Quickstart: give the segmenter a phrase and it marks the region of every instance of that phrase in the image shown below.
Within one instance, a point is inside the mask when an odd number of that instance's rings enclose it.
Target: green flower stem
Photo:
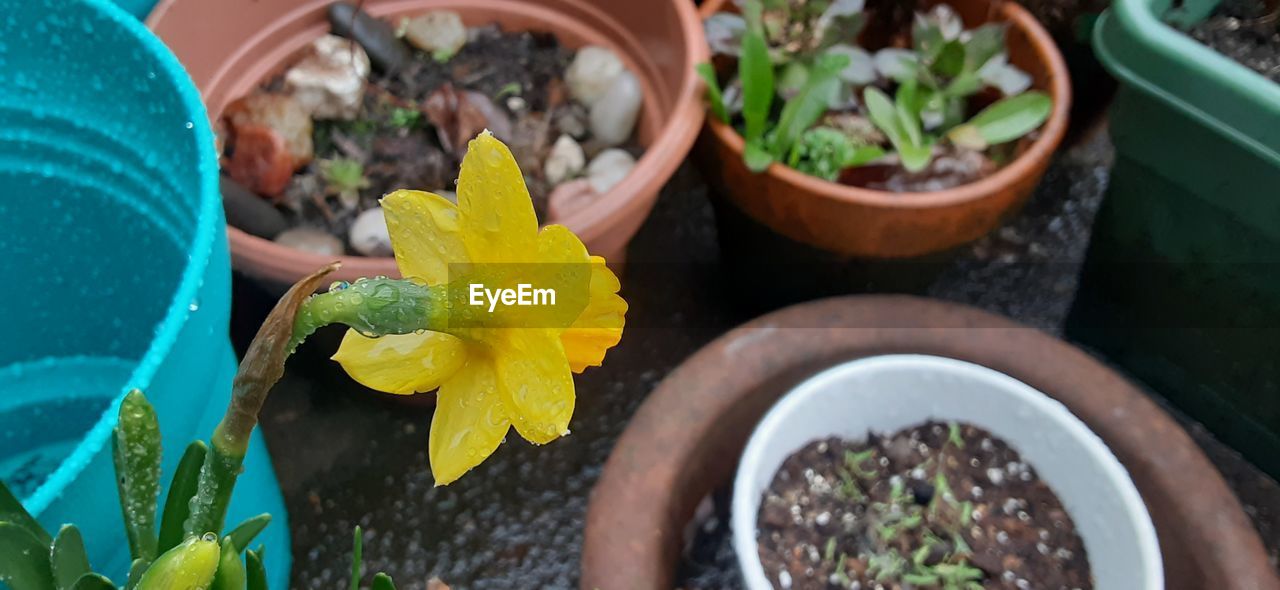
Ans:
[[[332,263],[298,282],[285,294],[270,313],[247,350],[233,381],[232,398],[224,416],[212,435],[210,447],[200,471],[195,495],[190,500],[190,513],[183,528],[187,538],[222,531],[227,508],[235,481],[242,469],[251,434],[258,422],[258,415],[271,389],[283,374],[285,360],[290,355],[294,321],[300,307],[321,284],[327,275],[338,268],[338,263]]]
[[[446,324],[447,312],[446,298],[447,287],[443,285],[430,287],[405,279],[374,278],[360,280],[353,283],[334,283],[328,292],[315,295],[304,302],[298,312],[290,345],[290,351],[321,327],[332,324],[344,324],[369,337],[411,333],[423,330],[438,329]]]
[[[351,284],[334,283],[327,293],[313,295],[325,277],[339,266],[335,262],[297,283],[286,293],[268,316],[246,352],[233,383],[232,398],[225,415],[215,430],[200,472],[195,494],[190,500],[190,513],[182,530],[187,538],[211,532],[221,534],[232,489],[241,470],[251,434],[258,421],[258,415],[271,389],[282,375],[285,361],[302,341],[321,327],[331,324],[345,324],[370,337],[410,333],[445,325],[448,316],[445,286],[428,287],[409,280],[384,278],[364,279]]]

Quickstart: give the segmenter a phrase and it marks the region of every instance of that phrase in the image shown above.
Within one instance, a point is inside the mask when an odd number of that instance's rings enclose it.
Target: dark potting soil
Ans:
[[[1280,84],[1280,5],[1268,6],[1264,0],[1223,0],[1216,8],[1210,17],[1194,26],[1189,32],[1192,37],[1222,54],[1250,68],[1275,82]]]
[[[759,513],[759,552],[768,579],[779,589],[880,588],[898,590],[907,588],[1060,589],[1089,589],[1094,586],[1084,546],[1061,502],[1018,453],[983,429],[964,424],[930,422],[886,436],[870,434],[866,442],[856,444],[833,437],[811,443],[785,461],[765,493]]]
[[[290,227],[322,228],[347,244],[350,227],[361,212],[376,207],[381,196],[400,188],[452,192],[467,141],[482,129],[490,129],[509,146],[523,171],[539,222],[546,222],[547,199],[553,187],[542,176],[543,163],[557,137],[564,132],[579,140],[588,160],[606,147],[591,140],[586,107],[570,100],[562,77],[575,53],[561,45],[553,34],[534,32],[505,32],[495,25],[470,29],[468,43],[446,62],[412,48],[412,62],[396,74],[371,73],[360,113],[352,120],[318,120],[313,123],[314,161],[295,173],[278,204]],[[351,207],[326,188],[323,163],[337,159],[360,161],[367,184]],[[618,147],[638,157],[644,150],[632,139]],[[264,91],[280,91],[283,85],[281,76],[264,83]]]

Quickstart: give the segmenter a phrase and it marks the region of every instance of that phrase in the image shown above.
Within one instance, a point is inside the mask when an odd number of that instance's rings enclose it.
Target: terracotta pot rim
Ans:
[[[591,242],[616,230],[618,222],[636,214],[643,214],[656,198],[657,193],[679,166],[697,138],[705,112],[701,99],[702,87],[693,66],[709,59],[709,50],[703,36],[703,27],[695,7],[685,0],[667,0],[675,11],[680,27],[670,32],[673,39],[681,39],[685,52],[681,85],[672,93],[669,112],[654,111],[666,119],[657,129],[652,141],[624,180],[589,206],[555,223],[572,229],[584,242]],[[339,279],[378,275],[397,276],[398,270],[393,257],[367,257],[355,255],[327,256],[300,251],[248,233],[228,224],[226,228],[234,267],[258,278],[290,283],[310,270],[336,260],[344,265],[334,276]],[[627,60],[644,62],[635,55],[642,50],[631,38],[617,39],[606,30],[606,36],[614,41]],[[153,30],[177,0],[162,0],[145,22]],[[479,5],[499,7],[511,0],[474,0],[467,7]],[[293,13],[306,13],[310,8],[303,6],[281,20],[297,20]],[[214,84],[222,84],[221,77],[238,77],[236,72],[224,72]],[[608,17],[600,17],[602,22],[612,22]],[[236,55],[228,58],[229,62],[239,59]],[[646,85],[646,91],[659,91]],[[588,10],[599,10],[594,6],[587,6]],[[655,99],[646,95],[646,102]]]
[[[1047,90],[1053,101],[1053,108],[1037,139],[1012,162],[994,173],[975,182],[944,190],[927,192],[892,192],[849,186],[811,176],[779,163],[772,163],[763,173],[774,176],[800,190],[834,200],[903,209],[921,209],[953,205],[976,200],[1014,185],[1019,178],[1034,174],[1039,164],[1051,157],[1066,133],[1072,93],[1065,61],[1048,31],[1025,9],[1014,3],[997,0],[991,4],[1007,22],[1026,33],[1039,59],[1049,75],[1049,86]],[[733,127],[708,116],[705,122],[715,138],[739,156],[743,153],[745,141]],[[699,14],[704,17],[718,11],[724,1],[710,0]]]

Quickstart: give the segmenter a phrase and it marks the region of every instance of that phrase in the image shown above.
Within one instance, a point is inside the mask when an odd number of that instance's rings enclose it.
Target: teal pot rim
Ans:
[[[132,371],[128,382],[130,386],[146,390],[162,363],[167,358],[192,311],[190,305],[204,282],[217,232],[224,231],[223,227],[214,136],[200,95],[185,70],[167,47],[133,16],[109,0],[79,0],[85,5],[118,26],[136,40],[140,49],[154,61],[158,75],[164,77],[176,91],[192,127],[191,141],[196,143],[196,151],[200,156],[197,168],[200,195],[194,238],[189,245],[187,263],[177,288],[148,348]],[[23,503],[28,511],[37,517],[73,482],[108,441],[117,421],[118,405],[123,396],[122,391],[70,454]]]

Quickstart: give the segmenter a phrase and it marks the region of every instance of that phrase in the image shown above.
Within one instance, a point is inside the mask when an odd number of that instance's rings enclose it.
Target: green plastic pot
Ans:
[[[1187,0],[1175,9],[1170,0],[1116,0],[1095,29],[1094,47],[1100,59],[1121,83],[1109,119],[1116,155],[1108,192],[1097,219],[1078,296],[1067,324],[1068,335],[1100,351],[1147,383],[1274,476],[1280,476],[1280,355],[1275,355],[1275,328],[1280,327],[1280,132],[1280,86],[1198,42],[1166,23],[1186,27],[1207,17],[1218,2],[1214,0]]]

